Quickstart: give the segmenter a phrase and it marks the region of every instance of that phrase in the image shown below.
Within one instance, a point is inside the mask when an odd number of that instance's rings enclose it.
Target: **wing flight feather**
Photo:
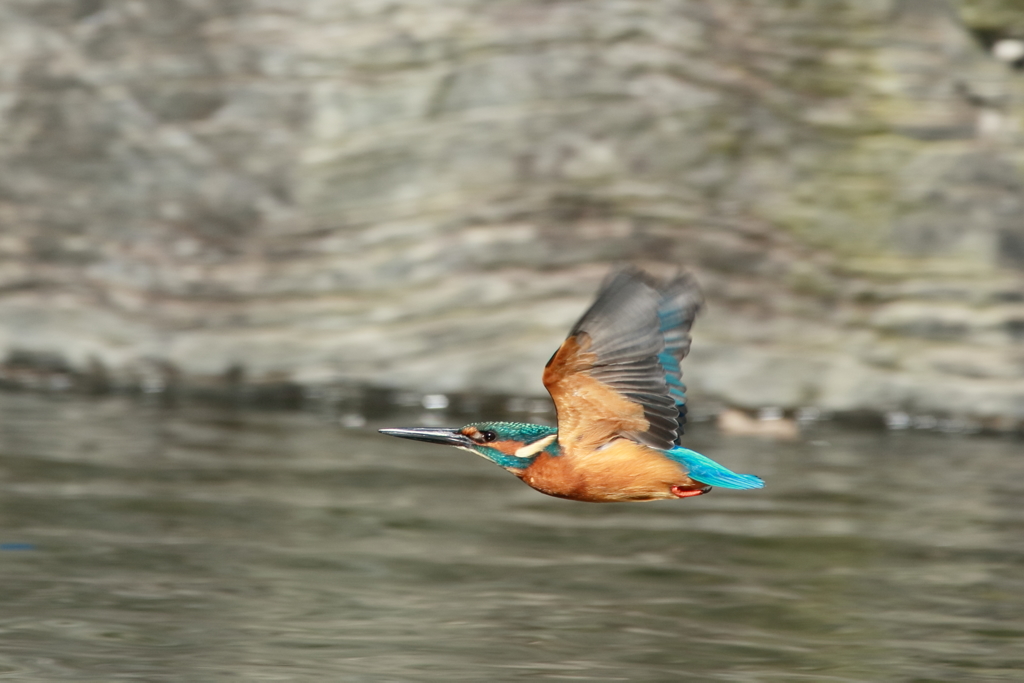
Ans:
[[[703,300],[693,279],[682,274],[664,285],[638,269],[629,267],[615,272],[606,280],[594,303],[583,315],[545,368],[544,383],[554,401],[558,415],[559,440],[564,447],[592,450],[619,436],[665,451],[677,443],[685,417],[685,396],[679,363],[688,352],[690,344],[689,328]]]

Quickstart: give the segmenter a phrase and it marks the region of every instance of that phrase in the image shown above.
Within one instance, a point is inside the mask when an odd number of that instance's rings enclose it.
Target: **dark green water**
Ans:
[[[694,429],[686,443],[742,471],[759,472],[769,483],[764,492],[716,492],[691,500],[625,505],[591,505],[543,497],[483,460],[459,451],[392,439],[306,413],[255,413],[197,407],[164,409],[118,400],[92,401],[0,394],[0,544],[0,622],[0,679],[20,681],[792,681],[1024,681],[1024,451],[1020,442],[916,433],[861,433],[818,427],[806,442],[785,445],[720,437],[707,427]],[[414,426],[414,415],[386,421],[394,426]]]

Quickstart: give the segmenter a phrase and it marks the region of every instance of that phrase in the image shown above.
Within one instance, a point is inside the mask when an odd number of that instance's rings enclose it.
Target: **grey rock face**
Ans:
[[[238,0],[226,3],[18,0],[0,5],[0,340],[11,382],[40,365],[112,385],[363,382],[436,391],[475,389],[540,394],[539,370],[615,261],[693,268],[710,300],[685,371],[693,392],[740,406],[949,413],[1008,428],[1024,417],[1024,196],[1021,189],[1020,72],[986,54],[941,0],[715,1],[367,0]]]

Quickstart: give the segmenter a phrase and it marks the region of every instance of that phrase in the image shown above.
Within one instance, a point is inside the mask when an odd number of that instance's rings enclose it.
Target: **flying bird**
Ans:
[[[751,474],[737,474],[703,455],[680,445],[686,413],[685,392],[679,364],[691,348],[690,328],[704,300],[694,279],[685,273],[664,282],[633,266],[614,271],[606,280],[590,308],[582,316],[544,368],[543,381],[555,404],[558,427],[514,422],[476,422],[457,429],[380,429],[386,435],[453,446],[476,453],[504,468],[541,493],[586,502],[644,501],[699,496],[716,487],[735,489],[763,488],[763,480]]]

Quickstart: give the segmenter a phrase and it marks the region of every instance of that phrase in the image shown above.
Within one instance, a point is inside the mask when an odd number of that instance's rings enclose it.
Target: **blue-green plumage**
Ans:
[[[705,456],[697,452],[678,446],[667,451],[663,451],[667,457],[682,464],[691,478],[708,485],[724,488],[745,490],[763,488],[764,482],[758,476],[747,474],[739,474],[734,472]]]
[[[496,437],[488,443],[501,444],[518,444],[529,445],[556,434],[556,429],[549,426],[528,423],[508,422],[480,422],[467,425],[461,429],[474,428],[481,434],[493,433]],[[521,469],[529,465],[542,451],[554,456],[560,455],[560,449],[557,439],[552,439],[550,443],[537,452],[522,456],[517,456],[513,453],[507,453],[494,446],[483,444],[473,444],[469,449],[506,469]]]

